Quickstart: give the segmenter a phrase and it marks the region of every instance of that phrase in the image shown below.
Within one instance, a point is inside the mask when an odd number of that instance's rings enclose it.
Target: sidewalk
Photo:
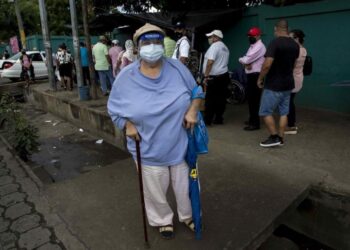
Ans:
[[[199,160],[202,191],[202,204],[205,229],[202,241],[194,241],[194,235],[175,219],[175,239],[170,241],[161,240],[156,229],[148,227],[151,247],[157,249],[255,249],[261,239],[273,231],[280,215],[292,205],[296,205],[304,199],[310,185],[341,190],[350,190],[348,182],[350,175],[348,168],[350,157],[347,150],[350,136],[349,126],[350,116],[320,111],[298,109],[300,134],[293,136],[288,136],[284,147],[270,149],[260,148],[259,141],[268,137],[265,129],[252,132],[243,131],[243,122],[247,112],[244,106],[229,106],[226,115],[225,125],[210,127],[210,153]],[[141,214],[136,174],[133,161],[129,159],[113,163],[101,169],[82,175],[75,179],[54,184],[47,187],[46,192],[56,212],[69,223],[72,230],[92,249],[143,249],[143,238]],[[174,199],[170,191],[169,198],[173,206]]]
[[[15,249],[28,249],[49,250],[72,249],[86,249],[81,242],[67,230],[66,225],[57,214],[52,212],[42,191],[41,181],[28,170],[26,165],[11,154],[8,150],[6,142],[0,140],[0,250]]]
[[[156,229],[148,227],[151,249],[199,249],[203,250],[222,249],[255,249],[280,223],[280,216],[287,210],[292,209],[304,199],[311,185],[327,189],[349,192],[350,188],[348,181],[350,177],[349,165],[350,159],[348,148],[350,133],[350,116],[331,112],[302,109],[297,109],[299,134],[286,136],[285,146],[271,149],[261,148],[258,143],[269,135],[265,129],[249,132],[243,130],[243,122],[248,114],[246,105],[228,105],[224,125],[213,126],[209,128],[210,140],[210,154],[199,157],[204,228],[202,240],[196,241],[192,233],[174,217],[175,239],[168,241],[161,239]],[[144,249],[142,224],[137,177],[133,160],[126,158],[110,162],[106,165],[76,177],[43,186],[40,194],[48,204],[49,210],[60,221],[56,223],[61,227],[54,227],[54,232],[67,249],[94,249],[99,250]],[[103,101],[81,102],[74,100],[74,112],[79,113],[79,105],[92,107],[102,113],[106,113]],[[173,208],[174,198],[171,191],[168,197]],[[69,228],[69,238],[62,233]],[[72,242],[77,243],[81,248],[76,247]],[[48,220],[48,225],[56,225]],[[40,207],[34,202],[36,208]],[[64,95],[63,92],[56,95]]]

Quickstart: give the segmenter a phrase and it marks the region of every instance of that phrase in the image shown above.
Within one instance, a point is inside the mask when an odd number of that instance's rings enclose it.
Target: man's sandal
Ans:
[[[189,220],[185,220],[184,223],[191,231],[195,232],[195,225],[192,219],[187,219]]]
[[[167,225],[165,226],[161,226],[159,227],[159,231],[163,239],[172,239],[174,236],[174,232],[173,225]]]

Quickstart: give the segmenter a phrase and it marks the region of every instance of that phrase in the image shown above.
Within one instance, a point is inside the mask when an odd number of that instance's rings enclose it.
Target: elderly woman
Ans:
[[[142,164],[141,169],[142,170],[146,210],[148,221],[151,226],[158,227],[162,237],[168,239],[173,237],[173,218],[174,214],[167,201],[166,195],[170,180],[175,194],[179,221],[185,223],[193,232],[194,226],[192,219],[192,210],[189,195],[189,169],[184,159],[188,142],[186,129],[191,129],[197,121],[197,113],[201,102],[202,92],[189,71],[181,62],[163,57],[164,51],[163,41],[164,37],[164,31],[158,27],[150,24],[145,24],[134,33],[134,41],[138,46],[140,59],[122,70],[117,77],[108,101],[108,111],[115,125],[125,131],[128,139],[128,149],[136,160],[135,140],[140,140]]]

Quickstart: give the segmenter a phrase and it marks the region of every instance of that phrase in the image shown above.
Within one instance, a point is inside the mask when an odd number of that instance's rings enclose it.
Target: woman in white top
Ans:
[[[295,29],[297,30],[291,30],[289,34],[296,42],[299,45],[300,49],[299,57],[297,58],[293,72],[295,87],[292,91],[290,101],[288,119],[288,126],[285,131],[284,133],[287,134],[297,134],[296,119],[296,114],[294,100],[297,93],[301,90],[303,83],[304,76],[303,71],[303,69],[307,52],[303,45],[305,35],[303,31],[301,30]]]

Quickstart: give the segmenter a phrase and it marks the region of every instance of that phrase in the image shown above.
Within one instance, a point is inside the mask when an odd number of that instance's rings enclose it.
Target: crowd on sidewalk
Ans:
[[[136,30],[132,38],[126,40],[124,44],[116,39],[110,40],[107,36],[101,35],[98,42],[92,46],[92,62],[89,58],[89,51],[84,43],[80,43],[80,57],[84,85],[90,85],[90,67],[93,66],[102,94],[108,97],[108,112],[115,125],[127,135],[127,148],[136,160],[138,151],[142,157],[141,166],[137,166],[143,176],[146,214],[150,225],[158,228],[162,237],[168,239],[174,236],[173,220],[174,214],[167,201],[167,189],[171,182],[175,194],[179,220],[192,231],[197,231],[192,216],[192,206],[189,197],[189,166],[185,160],[189,136],[200,121],[207,126],[223,125],[230,79],[228,66],[231,53],[223,40],[224,36],[222,30],[216,29],[205,34],[209,45],[204,57],[200,77],[196,80],[191,69],[192,43],[184,22],[177,22],[175,28],[164,29],[148,23]],[[296,29],[290,31],[286,20],[281,19],[274,26],[274,38],[266,47],[262,39],[262,30],[258,27],[252,27],[247,31],[248,49],[241,58],[235,58],[244,68],[247,79],[248,121],[243,129],[248,132],[261,129],[261,117],[269,132],[268,138],[259,144],[263,147],[284,146],[284,134],[297,134],[295,106],[294,102],[296,95],[302,88],[304,74],[303,69],[307,53],[303,45],[305,35],[302,30]],[[53,55],[55,72],[62,89],[69,91],[73,90],[75,78],[75,60],[64,42]],[[21,60],[23,71],[30,77],[32,65],[30,59],[23,50]],[[205,99],[204,119],[200,115],[202,99]],[[277,127],[274,114],[280,115]],[[140,143],[141,148],[137,150],[136,142]]]
[[[262,32],[259,27],[252,27],[247,34],[249,45],[247,52],[237,60],[243,66],[247,80],[246,90],[248,105],[248,118],[245,122],[246,126],[242,129],[252,131],[260,129],[261,118],[265,123],[271,136],[259,144],[264,147],[270,147],[284,144],[284,134],[297,134],[295,102],[296,94],[302,89],[303,77],[303,67],[307,53],[303,45],[305,35],[302,30],[296,29],[289,31],[287,20],[281,20],[274,28],[275,39],[266,47],[261,38]],[[213,124],[223,124],[226,105],[226,99],[230,82],[228,65],[230,54],[228,47],[224,44],[222,30],[214,30],[206,35],[208,39],[209,47],[204,56],[200,82],[206,95],[204,118],[205,122],[209,127]],[[95,77],[101,89],[103,95],[108,96],[115,80],[122,70],[140,58],[140,47],[131,39],[127,39],[123,45],[117,39],[109,40],[107,36],[101,35],[97,43],[92,46],[93,63],[95,71]],[[164,35],[162,42],[164,49],[162,56],[179,61],[189,68],[190,66],[192,45],[185,23],[177,22],[174,28],[163,29]],[[54,66],[57,78],[61,84],[61,88],[65,90],[73,90],[73,84],[76,80],[74,59],[66,45],[62,44],[54,55]],[[90,79],[88,50],[83,42],[80,42],[80,53],[84,85],[90,85]],[[280,115],[278,130],[272,115],[276,111]],[[30,63],[23,59],[22,65],[25,69]]]
[[[173,41],[169,36],[169,32],[149,23],[136,30],[132,41],[128,40],[125,45],[126,49],[124,53],[114,40],[112,49],[107,49],[107,39],[103,36],[93,49],[95,68],[99,75],[103,93],[108,94],[110,86],[105,83],[110,79],[112,87],[108,102],[108,111],[113,121],[118,128],[125,131],[128,149],[135,159],[137,158],[136,140],[140,142],[142,159],[141,171],[143,176],[146,212],[149,224],[158,228],[162,238],[173,238],[173,212],[166,199],[167,190],[171,180],[176,199],[179,218],[190,230],[195,231],[188,192],[188,183],[189,169],[184,158],[188,140],[187,135],[199,120],[198,114],[205,93],[204,123],[208,126],[224,124],[224,115],[226,106],[227,90],[230,80],[228,69],[230,51],[223,41],[223,34],[221,30],[214,30],[206,34],[209,45],[204,57],[201,82],[196,82],[189,69],[191,43],[184,23],[177,22],[174,31],[177,41]],[[250,131],[260,129],[260,117],[262,117],[270,134],[268,138],[260,143],[263,148],[284,145],[284,135],[297,133],[294,101],[296,93],[302,88],[304,63],[307,53],[303,46],[304,34],[301,30],[289,30],[287,20],[279,20],[274,27],[274,38],[266,48],[261,38],[262,32],[258,27],[252,27],[247,34],[249,45],[248,51],[237,60],[244,66],[248,81],[248,94],[249,118],[243,130]],[[124,67],[120,53],[126,54],[128,66]],[[275,113],[279,114],[279,128],[277,129],[274,118]]]

